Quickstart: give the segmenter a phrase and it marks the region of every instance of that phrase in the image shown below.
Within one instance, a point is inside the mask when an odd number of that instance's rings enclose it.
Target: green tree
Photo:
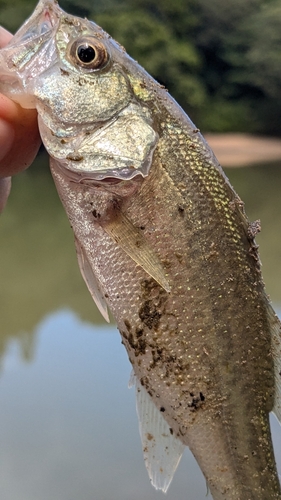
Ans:
[[[184,40],[176,36],[172,29],[160,17],[156,17],[148,11],[139,10],[127,11],[121,11],[113,13],[98,14],[95,19],[99,24],[123,45],[130,49],[130,55],[136,59],[150,73],[173,94],[185,109],[197,109],[204,103],[205,97],[204,85],[198,76],[198,72],[201,62],[199,53],[194,45],[188,40]]]
[[[161,83],[165,85],[200,128],[211,131],[247,131],[280,134],[281,108],[280,86],[281,82],[281,0],[178,0],[94,0],[61,0],[61,6],[67,11],[80,16],[85,16],[95,21],[126,47],[131,56],[137,60]],[[34,9],[35,0],[16,0],[11,4],[9,0],[0,0],[1,23],[13,32]]]
[[[259,11],[255,12],[249,19],[249,23],[244,22],[244,31],[246,40],[245,65],[241,70],[240,79],[248,84],[250,88],[256,89],[259,94],[259,100],[258,111],[261,130],[268,133],[281,133],[281,96],[280,94],[281,84],[281,0],[274,0],[272,1],[264,2]]]
[[[13,0],[13,3],[9,0],[0,0],[0,22],[5,28],[14,33],[24,21],[24,20],[28,18],[33,11],[37,3],[37,0]]]

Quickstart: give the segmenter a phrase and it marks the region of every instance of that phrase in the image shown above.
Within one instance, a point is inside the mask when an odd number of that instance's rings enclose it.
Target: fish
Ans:
[[[250,223],[245,213],[244,204],[232,187],[212,151],[196,127],[165,89],[128,55],[124,48],[93,22],[63,12],[55,0],[41,0],[30,17],[0,52],[0,91],[24,107],[37,109],[40,134],[49,156],[52,175],[73,231],[79,265],[86,284],[101,314],[109,322],[109,309],[115,319],[132,366],[131,385],[135,386],[140,432],[145,461],[151,482],[158,490],[167,491],[185,447],[189,447],[203,472],[214,500],[281,500],[281,494],[269,427],[269,415],[272,411],[281,421],[281,382],[280,323],[266,295],[255,236],[261,230],[259,221]]]

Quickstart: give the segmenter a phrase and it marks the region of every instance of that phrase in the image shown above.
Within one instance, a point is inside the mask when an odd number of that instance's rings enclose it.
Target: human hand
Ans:
[[[37,153],[41,143],[37,123],[37,110],[25,109],[5,96],[0,93],[0,212],[4,208],[10,189],[10,182],[7,178],[27,168],[33,161]],[[10,39],[12,35],[0,26],[0,48],[4,47]]]

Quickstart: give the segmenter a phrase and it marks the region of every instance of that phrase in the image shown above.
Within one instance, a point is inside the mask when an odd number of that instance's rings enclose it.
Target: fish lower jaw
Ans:
[[[26,93],[21,84],[17,80],[11,81],[10,80],[6,82],[0,80],[0,89],[1,93],[20,105],[23,109],[36,109],[36,100],[32,94]]]

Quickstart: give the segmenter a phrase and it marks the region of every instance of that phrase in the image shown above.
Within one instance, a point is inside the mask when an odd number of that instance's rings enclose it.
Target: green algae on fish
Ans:
[[[274,411],[280,421],[280,325],[265,294],[255,236],[260,224],[250,224],[245,214],[243,204],[229,183],[215,157],[199,131],[165,90],[156,82],[108,35],[95,23],[65,14],[53,0],[40,1],[31,17],[1,52],[0,90],[25,107],[36,107],[42,139],[50,156],[51,171],[74,233],[79,265],[87,285],[99,309],[108,321],[108,307],[116,320],[133,369],[131,383],[135,384],[141,437],[146,465],[153,485],[163,491],[167,490],[185,446],[189,446],[205,476],[214,500],[281,500],[281,495],[269,428],[269,412]]]

